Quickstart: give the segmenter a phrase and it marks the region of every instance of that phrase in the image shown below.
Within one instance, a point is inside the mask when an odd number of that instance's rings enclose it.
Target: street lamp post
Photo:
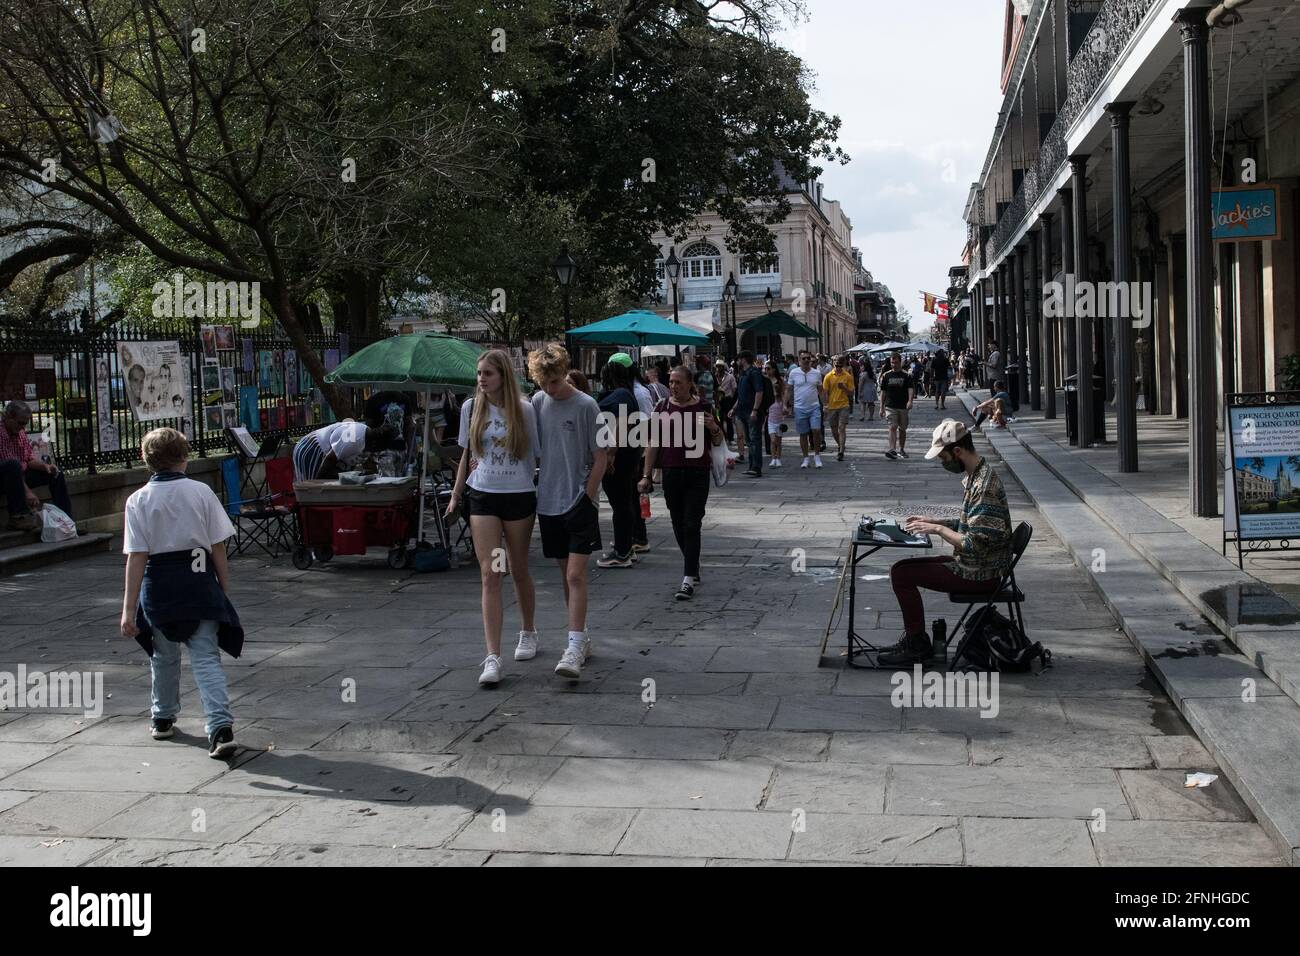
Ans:
[[[674,323],[679,325],[678,286],[678,280],[682,264],[675,254],[675,247],[671,247],[669,255],[665,262],[665,272],[672,285],[673,291],[673,307]],[[675,353],[679,365],[681,349],[679,342],[675,347]]]
[[[573,367],[579,367],[574,354],[574,344],[571,336],[567,334],[567,330],[572,327],[570,309],[570,283],[576,271],[576,265],[568,253],[567,243],[562,243],[560,254],[551,265],[562,291],[564,324],[566,330],[565,341],[565,346],[573,361]]]
[[[771,314],[773,307],[774,297],[769,286],[765,293],[764,300],[767,312]],[[771,334],[769,331],[767,340],[768,344],[767,349],[769,355],[772,355],[771,342]],[[778,335],[778,344],[780,341],[780,336]]]
[[[733,273],[729,273],[729,278],[724,287],[723,300],[725,309],[730,303],[730,320],[727,331],[728,362],[734,362],[736,357],[736,304],[738,292],[738,286]],[[724,315],[724,321],[728,318]]]

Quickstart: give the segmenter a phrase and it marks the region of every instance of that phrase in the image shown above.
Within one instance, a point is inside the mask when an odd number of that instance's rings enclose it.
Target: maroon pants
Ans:
[[[932,556],[900,560],[892,566],[890,574],[891,583],[903,615],[905,632],[911,634],[924,632],[926,621],[920,588],[951,593],[986,595],[1001,583],[996,579],[989,581],[973,581],[957,575],[954,570],[955,559],[947,556]]]

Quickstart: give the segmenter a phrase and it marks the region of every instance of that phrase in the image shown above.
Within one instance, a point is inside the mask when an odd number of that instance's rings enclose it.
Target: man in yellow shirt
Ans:
[[[851,400],[854,393],[854,377],[849,369],[844,355],[837,355],[834,361],[834,368],[824,376],[823,387],[828,397],[827,408],[830,428],[837,444],[837,460],[843,461],[847,426],[850,410]]]

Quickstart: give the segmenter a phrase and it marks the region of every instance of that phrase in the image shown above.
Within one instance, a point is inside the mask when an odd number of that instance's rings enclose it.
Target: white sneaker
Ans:
[[[801,469],[807,469],[809,466],[809,458],[805,456],[802,460],[800,466]]]
[[[819,454],[813,456],[815,468],[819,469],[823,467],[823,463]]]
[[[533,659],[539,651],[539,640],[536,632],[531,632],[520,631],[517,646],[514,653],[514,659],[519,662]]]
[[[781,459],[776,458],[771,466],[772,467],[779,468],[783,467],[783,463]]]
[[[560,676],[572,679],[576,679],[580,677],[582,667],[585,663],[590,653],[590,640],[586,639],[580,642],[569,642],[554,672]]]
[[[479,678],[478,682],[480,686],[495,686],[499,683],[501,674],[501,658],[497,655],[488,655],[483,662],[483,670]]]

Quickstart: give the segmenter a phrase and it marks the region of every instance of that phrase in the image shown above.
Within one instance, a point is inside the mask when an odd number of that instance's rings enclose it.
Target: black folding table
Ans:
[[[931,549],[931,542],[929,534],[913,535],[910,540],[896,541],[880,531],[867,532],[859,525],[854,530],[850,544],[849,567],[850,578],[849,585],[847,666],[878,669],[878,653],[886,648],[879,648],[856,632],[855,623],[857,570],[860,563],[883,548],[900,549],[917,552]],[[864,656],[870,662],[864,665],[855,663],[855,657]]]

